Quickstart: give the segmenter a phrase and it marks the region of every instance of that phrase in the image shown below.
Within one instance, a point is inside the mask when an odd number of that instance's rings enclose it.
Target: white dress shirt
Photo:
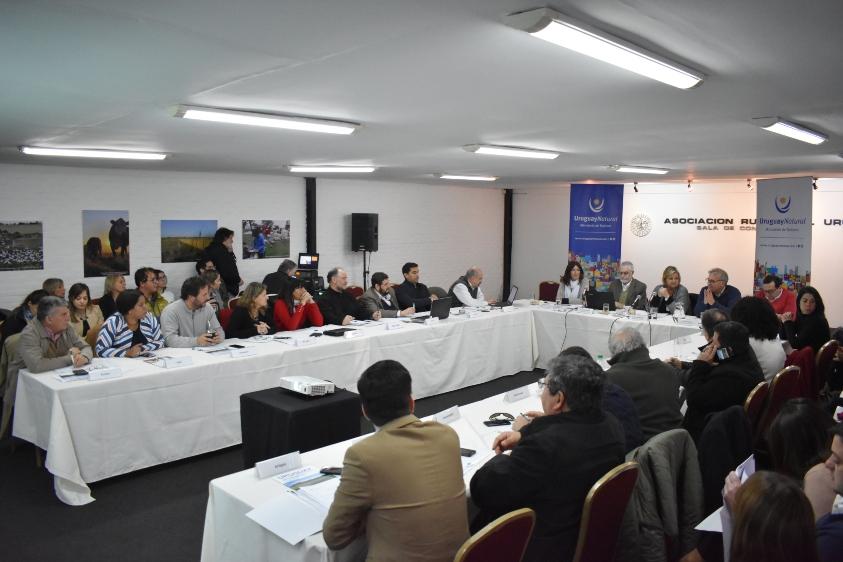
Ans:
[[[477,297],[476,299],[472,297],[466,285],[459,283],[453,288],[454,295],[455,294],[461,302],[457,303],[452,303],[452,307],[467,306],[482,307],[488,304],[485,299],[481,288],[477,287]]]

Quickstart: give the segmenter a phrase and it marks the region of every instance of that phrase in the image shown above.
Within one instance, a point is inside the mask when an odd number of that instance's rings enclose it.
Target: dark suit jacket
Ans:
[[[482,511],[477,526],[515,509],[529,507],[535,510],[537,519],[524,561],[545,561],[571,560],[575,550],[584,500],[592,485],[608,471],[624,461],[624,435],[616,419],[600,411],[586,413],[568,412],[536,418],[522,430],[522,438],[510,455],[498,454],[477,471],[471,481],[471,498]]]
[[[645,310],[647,306],[647,287],[645,283],[633,278],[628,289],[626,303],[631,306],[636,297],[640,297],[635,305],[635,309]],[[609,290],[613,295],[615,301],[619,301],[622,293],[622,282],[618,279],[614,279],[609,286]]]
[[[451,562],[460,546],[468,538],[467,509],[458,436],[450,427],[434,422],[423,422],[409,414],[391,421],[374,434],[351,446],[346,452],[340,484],[323,526],[323,537],[330,549],[343,548],[364,532],[368,541],[368,561]]]
[[[353,296],[345,292],[337,292],[329,287],[318,299],[317,304],[321,312],[325,324],[341,325],[343,318],[347,315],[354,317],[358,317],[360,308],[358,303]]]
[[[430,294],[427,286],[421,283],[413,284],[406,280],[395,289],[400,309],[407,308],[411,306],[415,306],[416,312],[420,312],[429,310],[431,306]]]
[[[380,310],[382,318],[394,318],[398,317],[400,311],[397,298],[394,290],[390,287],[389,292],[392,304],[392,308],[387,308],[385,304],[378,294],[374,287],[370,287],[362,296],[359,301],[360,309],[360,314],[366,319],[371,319],[374,312]]]

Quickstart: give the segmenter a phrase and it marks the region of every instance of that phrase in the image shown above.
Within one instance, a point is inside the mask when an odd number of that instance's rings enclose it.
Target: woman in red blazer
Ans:
[[[323,317],[319,308],[300,280],[294,279],[286,284],[274,307],[274,318],[276,326],[279,331],[290,331],[312,326],[320,327],[324,324]]]

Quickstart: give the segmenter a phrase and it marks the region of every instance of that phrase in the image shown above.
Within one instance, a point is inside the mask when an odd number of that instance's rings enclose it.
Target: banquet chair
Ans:
[[[577,545],[573,562],[594,562],[609,561],[613,559],[617,545],[620,531],[626,509],[638,478],[638,462],[627,462],[612,469],[592,486],[584,502]]]
[[[491,522],[466,540],[455,555],[454,562],[521,562],[532,534],[535,522],[535,512],[528,508],[522,508],[505,514]]]
[[[229,322],[234,310],[233,308],[227,308],[219,310],[219,318],[220,324],[225,332],[228,328]]]
[[[448,293],[444,289],[440,287],[433,286],[428,289],[430,294],[433,295],[437,296],[437,298],[444,298],[448,296]]]
[[[832,339],[824,344],[817,353],[813,381],[812,395],[811,398],[817,399],[826,386],[833,365],[833,361],[837,353],[840,344],[836,340]]]
[[[815,359],[813,350],[810,346],[806,346],[798,350],[793,351],[787,355],[784,366],[795,366],[800,368],[799,389],[799,395],[806,398],[813,399],[812,395],[814,386],[813,377],[814,379]]]
[[[364,292],[362,287],[354,285],[346,287],[345,292],[357,299],[361,298]]]
[[[788,400],[802,396],[800,378],[800,368],[796,366],[792,365],[784,368],[775,375],[771,381],[770,386],[767,404],[758,427],[757,434],[759,437],[765,435],[767,430],[780,411],[782,407]]]
[[[753,442],[757,441],[758,435],[758,430],[770,390],[769,384],[765,381],[761,381],[750,393],[747,397],[744,403],[744,409],[750,424],[752,430]]]
[[[556,295],[558,291],[560,283],[553,281],[542,281],[539,285],[539,300],[544,301],[550,301],[552,302],[556,300]]]

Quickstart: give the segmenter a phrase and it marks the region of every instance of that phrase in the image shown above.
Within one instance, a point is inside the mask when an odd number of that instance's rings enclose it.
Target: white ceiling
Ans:
[[[282,174],[286,164],[372,164],[380,167],[370,178],[435,184],[432,173],[492,174],[502,177],[496,185],[524,187],[588,180],[630,181],[651,179],[609,172],[605,166],[621,163],[670,168],[667,180],[767,177],[786,175],[843,176],[843,3],[839,0],[694,0],[558,1],[552,7],[707,74],[705,82],[691,90],[679,90],[551,45],[500,23],[503,15],[543,5],[520,0],[242,0],[238,1],[138,0],[0,0],[0,162],[72,163],[65,159],[24,156],[15,149],[20,145],[165,151],[172,156],[164,161],[101,166],[169,170],[227,171]],[[170,117],[170,108],[178,103],[304,115],[362,123],[364,128],[347,137],[190,121]],[[766,132],[751,123],[753,117],[778,115],[827,134],[830,141],[815,147]],[[460,148],[475,143],[514,145],[563,151],[556,161],[536,161],[475,155]]]

